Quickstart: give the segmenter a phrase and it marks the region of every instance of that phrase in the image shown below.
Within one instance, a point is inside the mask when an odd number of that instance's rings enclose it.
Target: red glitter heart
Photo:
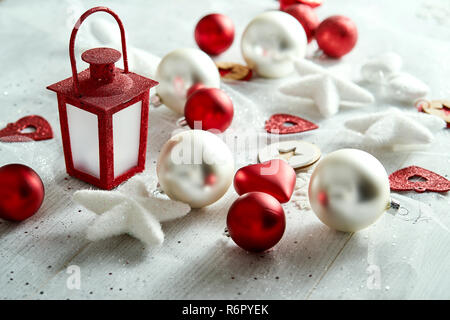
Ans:
[[[268,133],[286,134],[297,133],[317,129],[318,127],[317,125],[309,121],[293,115],[285,114],[274,114],[266,121],[265,128]]]
[[[53,138],[53,134],[52,129],[50,125],[47,120],[40,116],[36,115],[30,115],[20,119],[14,123],[9,123],[4,129],[0,130],[0,141],[5,142],[25,142],[31,140],[37,141],[49,139]],[[29,132],[25,133],[21,131],[27,128],[33,128],[36,130],[33,132]]]
[[[450,181],[443,177],[433,172],[423,168],[416,166],[411,166],[399,170],[393,173],[389,176],[390,186],[391,190],[398,191],[406,191],[413,190],[417,192],[423,192],[427,191],[436,192],[446,192],[450,190]],[[415,181],[410,179],[413,177],[420,177],[426,181]]]

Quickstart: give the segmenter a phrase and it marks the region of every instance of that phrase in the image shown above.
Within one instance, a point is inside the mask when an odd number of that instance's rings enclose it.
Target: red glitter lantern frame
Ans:
[[[108,8],[104,7],[94,7],[85,12],[76,23],[70,36],[69,50],[72,72],[72,77],[66,79],[49,86],[46,88],[57,93],[58,105],[64,153],[67,173],[72,176],[101,188],[110,190],[139,172],[145,169],[148,123],[149,91],[157,82],[128,71],[128,65],[124,27],[118,15]],[[82,22],[91,14],[100,11],[106,12],[113,16],[118,24],[121,34],[122,49],[124,69],[115,68],[114,63],[120,59],[120,52],[109,48],[97,48],[86,51],[82,55],[82,59],[90,64],[89,68],[77,74],[74,50],[75,38]],[[98,165],[98,169],[95,175],[74,164],[74,161],[67,109],[68,105],[76,108],[75,112],[86,112],[91,114],[87,117],[97,116],[98,142]],[[114,138],[114,115],[130,106],[139,106],[140,102],[140,121],[139,138],[139,145],[137,153],[136,164],[119,175],[115,176],[115,161]],[[96,154],[92,153],[88,155],[97,158]],[[127,136],[128,129],[123,136],[128,137]]]

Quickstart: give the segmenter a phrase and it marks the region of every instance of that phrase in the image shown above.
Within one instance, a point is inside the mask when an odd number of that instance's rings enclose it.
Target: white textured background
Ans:
[[[84,231],[95,216],[70,201],[73,191],[90,186],[65,175],[58,119],[56,96],[44,87],[69,76],[68,42],[73,16],[77,17],[87,8],[98,5],[107,5],[122,17],[128,36],[128,45],[141,48],[160,56],[178,47],[195,47],[193,29],[199,18],[208,13],[219,12],[230,16],[236,24],[236,38],[232,47],[219,60],[241,61],[239,46],[240,35],[250,19],[262,11],[277,8],[279,4],[273,0],[119,1],[27,1],[0,0],[0,128],[28,114],[39,114],[50,120],[56,137],[49,141],[11,144],[0,143],[0,165],[12,162],[26,163],[37,170],[45,182],[46,196],[43,206],[35,216],[20,224],[0,221],[0,298],[54,298],[58,299],[97,298],[158,298],[169,299],[182,298],[347,299],[382,299],[450,298],[450,225],[449,196],[434,193],[393,195],[405,208],[396,215],[386,214],[372,227],[353,235],[333,231],[322,224],[311,211],[302,211],[292,202],[286,205],[287,229],[282,241],[271,251],[258,255],[245,253],[222,235],[228,208],[236,196],[232,187],[223,199],[210,207],[192,212],[185,218],[164,225],[166,240],[161,247],[145,249],[138,240],[125,236],[94,243],[85,240]],[[404,58],[404,70],[420,78],[431,87],[429,99],[450,98],[450,41],[450,2],[418,0],[387,1],[353,0],[324,0],[324,5],[317,10],[320,20],[337,13],[353,18],[358,27],[359,37],[357,48],[338,62],[316,61],[357,82],[361,65],[368,57],[394,50]],[[331,119],[323,120],[311,106],[300,106],[297,100],[280,95],[276,90],[279,85],[297,76],[278,80],[255,79],[247,83],[223,85],[233,100],[236,111],[232,129],[237,130],[243,126],[261,131],[265,120],[273,113],[286,112],[302,116],[319,124],[321,128],[295,137],[316,143],[326,153],[344,147],[364,147],[353,143],[344,132],[342,121],[356,115],[384,110],[393,105],[407,112],[416,112],[412,106],[404,106],[379,98],[372,106],[354,110],[343,110]],[[385,150],[370,150],[383,164],[389,173],[409,165],[419,165],[448,177],[450,173],[450,135],[448,130],[437,133],[434,145],[419,152],[393,152]],[[169,137],[178,116],[163,107],[150,110],[147,173],[153,175],[159,149]],[[68,290],[66,267],[77,264],[81,269],[81,290]],[[373,270],[380,270],[380,288],[367,288],[367,278],[373,275]],[[235,160],[238,167],[256,161],[256,149],[246,157]],[[109,18],[105,15],[97,14],[88,19]],[[310,54],[316,49],[312,44]]]

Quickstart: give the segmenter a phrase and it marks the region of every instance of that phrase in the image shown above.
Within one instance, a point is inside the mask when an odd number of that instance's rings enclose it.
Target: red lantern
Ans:
[[[104,189],[112,189],[135,174],[144,170],[145,166],[148,122],[149,89],[159,83],[129,71],[128,66],[124,27],[119,17],[107,7],[96,7],[88,10],[80,17],[72,31],[70,39],[69,49],[72,72],[72,77],[61,81],[46,88],[57,93],[59,113],[66,167],[68,174]],[[82,60],[90,64],[89,68],[77,74],[74,50],[75,38],[82,22],[91,14],[100,11],[107,12],[113,16],[119,25],[121,35],[124,70],[117,68],[113,64],[120,59],[121,55],[119,51],[109,48],[95,48],[82,53]]]

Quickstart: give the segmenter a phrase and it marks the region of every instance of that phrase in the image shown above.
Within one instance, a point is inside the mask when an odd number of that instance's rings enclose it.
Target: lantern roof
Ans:
[[[101,48],[94,48],[86,51],[81,55],[82,60],[90,64],[96,64],[100,65],[113,64],[120,60],[121,56],[120,52],[111,48],[103,47]]]
[[[106,111],[112,108],[127,102],[143,93],[158,84],[158,82],[132,72],[125,73],[123,69],[115,68],[116,80],[111,83],[106,84],[93,82],[90,75],[90,68],[78,73],[78,77],[81,91],[79,95],[76,94],[74,89],[73,76],[53,84],[46,88],[50,90],[67,97]]]

